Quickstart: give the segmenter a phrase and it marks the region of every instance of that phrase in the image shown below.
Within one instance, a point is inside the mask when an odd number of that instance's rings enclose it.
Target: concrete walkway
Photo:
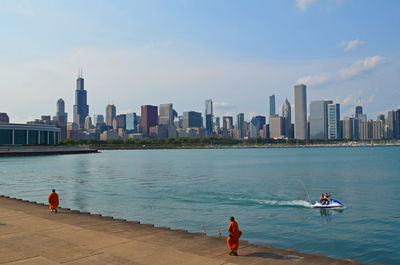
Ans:
[[[208,237],[201,234],[195,234],[180,230],[171,230],[167,228],[155,228],[151,225],[142,224],[84,213],[67,209],[60,209],[58,213],[50,213],[46,205],[2,197],[0,197],[0,264],[103,264],[247,264],[342,264],[362,264],[353,260],[335,260],[319,254],[302,254],[294,250],[280,250],[264,245],[253,245],[241,241],[238,257],[228,255],[228,250],[225,238]]]

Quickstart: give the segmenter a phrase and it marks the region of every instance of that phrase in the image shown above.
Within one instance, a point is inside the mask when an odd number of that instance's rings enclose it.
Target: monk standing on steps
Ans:
[[[229,255],[233,255],[237,256],[238,255],[237,252],[239,245],[239,239],[242,233],[243,232],[239,230],[238,224],[235,220],[234,217],[230,217],[230,222],[231,222],[228,229],[229,233],[228,239],[227,240],[227,244],[231,251],[229,254]]]
[[[53,212],[53,210],[56,214],[57,212],[57,208],[59,205],[59,200],[58,195],[55,191],[55,189],[53,189],[48,198],[49,205],[49,209]]]

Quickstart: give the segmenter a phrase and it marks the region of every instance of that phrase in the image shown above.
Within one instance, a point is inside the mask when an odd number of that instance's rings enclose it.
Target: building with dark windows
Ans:
[[[355,109],[355,117],[358,118],[358,116],[363,114],[363,110],[362,106],[356,106]]]
[[[395,116],[394,125],[395,137],[393,138],[397,139],[400,139],[400,109],[397,109],[395,112],[394,116]]]
[[[282,116],[284,120],[284,126],[285,136],[288,138],[293,138],[294,131],[293,126],[291,120],[291,107],[290,103],[286,97],[284,104],[282,106]]]
[[[60,140],[60,129],[54,126],[44,125],[13,124],[8,123],[0,123],[0,145],[44,145],[59,144]]]
[[[210,99],[205,101],[205,128],[208,133],[212,133],[213,131],[213,101]]]
[[[190,111],[186,112],[183,112],[183,116],[182,127],[183,129],[192,128],[198,128],[202,127],[202,122],[203,124],[202,117],[202,116],[200,112]]]
[[[271,95],[269,98],[269,115],[271,116],[276,114],[275,99],[275,95]]]
[[[104,123],[104,116],[100,114],[96,114],[98,115],[93,115],[93,126],[96,127],[98,123]]]
[[[82,73],[80,73],[77,80],[77,86],[75,92],[75,104],[73,107],[74,112],[73,115],[73,122],[77,124],[78,124],[81,129],[84,128],[85,120],[86,116],[90,115],[89,114],[89,107],[87,104],[87,92],[84,88],[84,80],[82,77]]]
[[[239,113],[237,116],[236,124],[237,134],[237,139],[244,139],[244,138],[246,134],[247,127],[244,118],[244,113]]]
[[[121,129],[126,130],[126,115],[124,114],[120,114],[115,117],[113,129],[116,131],[118,131],[118,129]]]
[[[141,108],[141,127],[143,131],[142,131],[145,135],[149,135],[149,128],[154,126],[158,125],[158,108],[157,106],[147,105],[142,105]]]
[[[9,123],[9,118],[7,114],[8,113],[0,113],[0,122],[3,123]]]
[[[256,116],[252,118],[250,122],[250,137],[253,138],[259,138],[260,136],[260,130],[262,130],[263,129],[265,124],[266,124],[266,117],[264,116]]]

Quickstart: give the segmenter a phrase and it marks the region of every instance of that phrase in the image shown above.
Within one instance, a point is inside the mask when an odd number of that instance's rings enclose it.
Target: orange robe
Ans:
[[[49,204],[49,208],[52,210],[57,208],[59,204],[59,201],[58,194],[54,192],[53,192],[49,195],[48,200]]]
[[[239,245],[239,239],[242,233],[242,231],[240,231],[238,225],[236,221],[231,221],[228,230],[230,234],[230,235],[227,240],[227,244],[231,251],[236,250],[238,249]]]

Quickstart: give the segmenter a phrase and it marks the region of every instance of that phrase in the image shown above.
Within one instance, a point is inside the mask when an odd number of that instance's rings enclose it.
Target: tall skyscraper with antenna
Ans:
[[[80,128],[84,128],[85,123],[85,119],[89,114],[89,107],[87,104],[87,92],[84,88],[84,81],[81,69],[78,74],[76,90],[75,91],[75,104],[73,107],[73,122],[79,125]]]

